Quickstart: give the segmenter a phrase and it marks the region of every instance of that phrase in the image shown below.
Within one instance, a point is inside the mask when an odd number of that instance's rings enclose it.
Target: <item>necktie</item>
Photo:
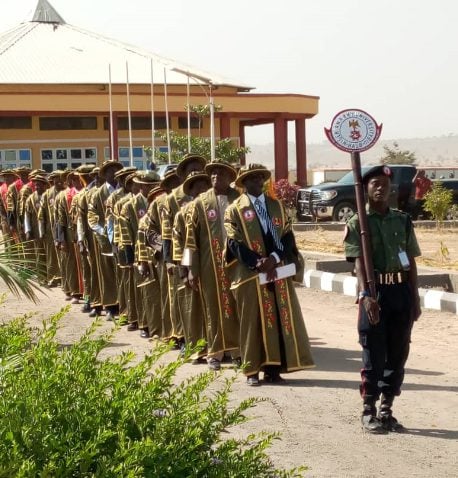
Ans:
[[[283,246],[278,236],[276,229],[273,224],[271,219],[262,203],[259,198],[255,200],[254,205],[259,216],[267,228],[267,229],[271,234],[274,241],[276,247],[279,251],[283,251]]]

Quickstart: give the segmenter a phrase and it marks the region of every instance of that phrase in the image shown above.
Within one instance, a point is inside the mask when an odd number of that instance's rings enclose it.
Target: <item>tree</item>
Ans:
[[[235,146],[233,142],[230,138],[225,138],[216,142],[215,147],[215,154],[217,158],[233,163],[238,163],[243,155],[249,152],[249,148]],[[170,131],[170,135],[171,157],[172,163],[178,163],[184,155],[188,153],[188,139],[187,135],[183,135]],[[210,138],[197,137],[191,136],[191,151],[204,157],[209,161],[211,157],[211,143]],[[156,164],[163,164],[168,162],[168,153],[160,151],[156,149],[155,154]],[[163,142],[167,142],[167,134],[159,132],[155,136]],[[144,149],[148,156],[151,157],[151,147],[145,147]]]
[[[199,120],[198,125],[199,138],[201,135],[201,125],[203,122],[203,118],[205,117],[209,117],[210,115],[210,105],[206,104],[207,105],[189,105],[189,111],[194,114],[198,116]],[[215,112],[220,111],[222,110],[222,106],[220,105],[214,105],[214,110]],[[185,105],[185,110],[188,111],[188,105]]]
[[[452,205],[453,201],[453,192],[450,190],[445,188],[441,182],[434,182],[432,189],[425,195],[423,209],[431,214],[431,215],[436,221],[438,228],[447,216],[448,212]]]
[[[383,147],[384,151],[384,155],[380,161],[383,164],[415,164],[416,160],[415,153],[408,150],[400,150],[398,142],[393,142],[393,148],[386,146]]]
[[[199,120],[199,133],[197,137],[191,135],[191,151],[204,157],[209,161],[211,157],[211,143],[210,138],[201,138],[200,126],[204,117],[210,116],[210,105],[189,105],[189,109],[191,113],[198,116]],[[239,163],[242,157],[249,152],[249,148],[235,146],[233,142],[230,138],[225,138],[216,142],[215,147],[215,154],[217,158],[233,163]],[[184,155],[188,153],[188,136],[180,134],[170,130],[171,163],[178,163]],[[169,159],[167,152],[163,152],[156,148],[155,153],[155,162],[158,164],[168,163]],[[167,144],[167,134],[162,132],[155,132],[155,137]],[[152,157],[152,147],[143,147],[150,161]],[[222,105],[214,105],[214,111],[218,111],[222,110]],[[187,104],[184,110],[188,110]]]

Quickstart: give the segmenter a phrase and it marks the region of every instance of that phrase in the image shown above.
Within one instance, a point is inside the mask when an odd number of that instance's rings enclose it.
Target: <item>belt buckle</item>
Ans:
[[[394,277],[395,279],[395,273],[386,273],[385,276],[385,285],[393,285],[396,283]]]

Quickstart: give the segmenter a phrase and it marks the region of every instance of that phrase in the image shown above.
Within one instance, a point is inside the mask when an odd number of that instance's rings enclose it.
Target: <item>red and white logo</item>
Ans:
[[[246,221],[250,222],[254,219],[256,215],[254,211],[252,209],[248,209],[243,212],[243,216],[245,220]]]
[[[211,209],[207,211],[207,216],[208,220],[212,221],[216,220],[217,216],[217,213],[215,209]]]
[[[329,129],[325,128],[325,133],[330,142],[340,150],[348,152],[361,152],[370,149],[377,141],[381,133],[382,125],[378,125],[372,116],[362,110],[356,109],[350,109],[339,112],[333,119]]]

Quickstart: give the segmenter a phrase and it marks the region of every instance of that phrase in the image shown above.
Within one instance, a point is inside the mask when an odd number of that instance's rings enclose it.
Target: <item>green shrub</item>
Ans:
[[[450,190],[445,188],[441,182],[435,182],[431,190],[425,195],[423,209],[431,214],[432,218],[436,220],[438,226],[445,220],[453,201],[453,192]]]
[[[0,477],[168,477],[272,477],[300,476],[301,470],[275,470],[265,451],[277,434],[260,434],[241,439],[221,436],[233,426],[246,421],[245,411],[256,404],[256,399],[247,399],[235,406],[229,403],[231,386],[236,376],[222,381],[211,371],[187,378],[184,382],[176,384],[176,371],[185,361],[179,360],[162,365],[157,362],[170,348],[160,345],[138,363],[133,364],[133,353],[122,353],[113,358],[100,358],[101,352],[110,345],[112,334],[97,335],[98,322],[94,323],[74,345],[62,347],[56,339],[56,333],[63,311],[47,321],[34,340],[19,320],[0,329],[0,350],[2,354],[22,353],[22,367],[18,370],[4,369],[1,376],[0,425]],[[5,338],[17,336],[12,347],[4,346]]]

